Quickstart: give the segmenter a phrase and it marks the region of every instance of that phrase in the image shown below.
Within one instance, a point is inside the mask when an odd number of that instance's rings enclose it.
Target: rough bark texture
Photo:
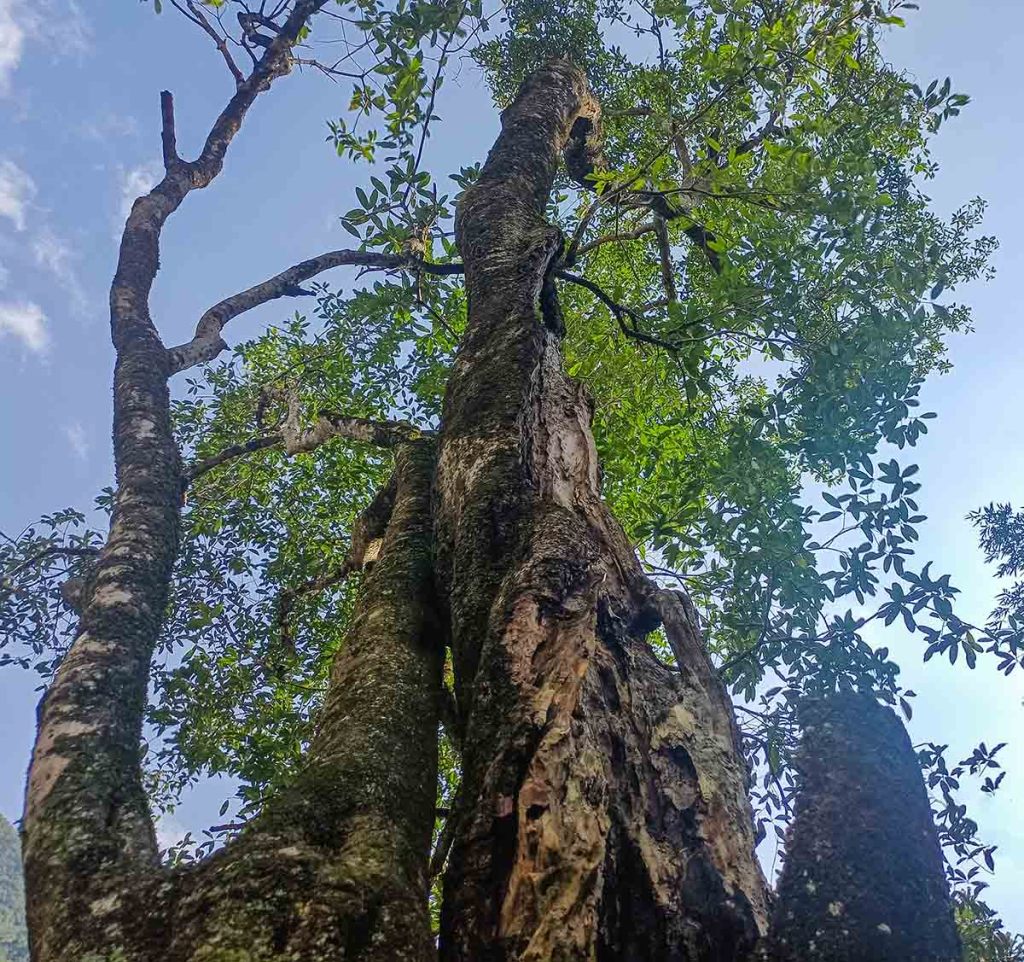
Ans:
[[[562,238],[542,217],[561,152],[568,146],[575,177],[584,169],[599,111],[578,68],[556,60],[532,76],[502,118],[502,130],[477,183],[463,197],[457,219],[457,239],[465,266],[470,307],[468,328],[449,382],[438,467],[436,523],[442,596],[449,600],[456,689],[466,734],[457,833],[445,880],[440,956],[451,962],[494,960],[733,959],[755,940],[765,913],[764,883],[756,862],[743,767],[730,706],[711,669],[692,618],[677,595],[657,593],[645,579],[629,542],[600,499],[598,466],[586,394],[563,372],[558,311],[551,276]],[[683,656],[680,674],[663,667],[653,656],[645,637],[663,619]]]
[[[61,919],[36,932],[35,959],[125,962],[256,962],[260,960],[345,960],[351,962],[426,962],[436,954],[427,909],[429,847],[434,821],[437,769],[436,739],[441,697],[442,638],[435,613],[430,502],[434,455],[430,441],[401,446],[397,454],[395,502],[378,559],[366,578],[349,635],[336,660],[326,701],[304,766],[292,785],[226,848],[195,867],[167,870],[151,862],[135,865],[95,852],[77,889],[67,885],[60,893],[67,901]]]
[[[868,696],[848,694],[809,704],[803,711],[804,737],[798,760],[802,784],[788,838],[770,937],[761,957],[776,962],[957,962],[962,957],[937,836],[916,754],[898,717]]]
[[[221,171],[227,149],[257,96],[291,67],[291,49],[309,19],[327,0],[297,0],[277,35],[213,123],[197,159],[185,162],[176,153],[171,95],[161,97],[165,170],[163,180],[134,204],[124,229],[110,295],[111,338],[116,352],[114,379],[114,448],[117,488],[109,534],[79,603],[82,614],[73,645],[41,704],[22,825],[28,913],[33,955],[38,960],[65,958],[83,907],[96,899],[110,873],[148,871],[157,863],[156,841],[140,778],[139,749],[150,662],[166,602],[169,581],[177,549],[182,473],[170,423],[167,383],[171,363],[149,313],[149,295],[159,267],[159,240],[164,224],[191,191],[207,186]]]

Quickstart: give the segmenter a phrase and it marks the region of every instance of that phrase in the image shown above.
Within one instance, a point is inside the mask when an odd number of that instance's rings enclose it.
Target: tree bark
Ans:
[[[691,613],[677,594],[657,592],[644,576],[630,544],[601,500],[589,402],[581,386],[564,374],[560,347],[561,325],[552,275],[563,241],[543,215],[562,150],[568,150],[573,176],[585,176],[587,155],[593,161],[599,110],[580,69],[555,60],[530,77],[502,118],[502,131],[476,183],[461,199],[456,226],[469,297],[468,327],[450,378],[444,412],[435,506],[441,595],[448,600],[458,703],[466,730],[456,837],[444,883],[440,956],[448,962],[495,960],[734,959],[754,942],[765,919],[765,884],[756,860],[743,763],[729,701],[713,673]],[[645,638],[663,621],[681,655],[678,673],[657,662]]]
[[[802,782],[786,844],[786,854],[770,935],[760,957],[771,962],[801,962],[817,958],[843,962],[959,962],[962,955],[936,830],[916,753],[899,718],[868,695],[843,694],[807,704],[801,712],[804,735],[797,763]]]
[[[102,861],[103,852],[75,863],[59,893],[67,903],[35,923],[33,957],[38,960],[108,960],[120,962],[251,962],[292,959],[356,962],[427,962],[436,956],[427,907],[429,849],[434,820],[443,649],[434,596],[430,493],[435,457],[432,442],[403,444],[397,451],[394,505],[378,558],[365,579],[349,634],[334,663],[328,694],[301,773],[226,849],[193,867],[165,869],[155,862]],[[38,895],[29,911],[50,908]]]

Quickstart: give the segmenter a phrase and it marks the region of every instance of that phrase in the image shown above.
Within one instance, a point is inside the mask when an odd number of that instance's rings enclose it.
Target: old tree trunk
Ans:
[[[383,537],[379,559],[369,572],[301,775],[234,842],[199,866],[171,870],[159,865],[136,759],[143,699],[175,518],[140,514],[148,497],[170,505],[180,483],[173,447],[139,465],[140,484],[126,486],[78,638],[43,706],[24,824],[32,950],[36,960],[427,960],[461,962],[571,960],[737,960],[747,958],[954,959],[956,948],[933,828],[909,747],[899,742],[892,766],[865,747],[855,793],[841,775],[831,784],[809,743],[809,792],[795,842],[802,859],[835,852],[845,868],[819,880],[843,895],[809,900],[798,861],[785,882],[796,894],[775,908],[776,930],[768,941],[769,895],[756,859],[744,764],[730,702],[704,650],[695,613],[684,595],[659,590],[646,579],[623,532],[602,502],[587,394],[562,370],[560,317],[554,279],[563,240],[543,215],[563,154],[572,177],[582,181],[597,159],[601,117],[580,69],[555,60],[534,74],[502,117],[502,131],[477,181],[461,201],[456,228],[469,297],[469,325],[451,375],[439,439],[401,442],[393,482],[378,500],[359,541]],[[439,948],[430,930],[427,895],[443,653],[452,650],[464,767],[444,888]],[[854,842],[831,841],[831,824],[847,797],[879,819],[890,842],[912,826],[911,871],[925,896],[892,920],[875,916],[898,902],[902,881],[890,878],[865,902],[875,865]],[[658,662],[645,639],[662,625],[676,654],[678,670]],[[891,812],[871,791],[880,765],[886,795],[909,793],[908,811]],[[119,443],[138,447],[166,430],[137,424]],[[118,375],[128,396],[150,377],[140,350],[140,372]],[[829,955],[816,951],[814,934],[831,921]]]

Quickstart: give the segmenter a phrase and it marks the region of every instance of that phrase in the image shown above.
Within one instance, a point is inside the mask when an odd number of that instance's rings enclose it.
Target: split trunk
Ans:
[[[149,962],[284,960],[423,960],[438,957],[426,910],[443,652],[452,649],[463,778],[453,813],[454,840],[445,875],[439,951],[444,962],[610,962],[614,960],[740,960],[748,957],[768,923],[767,889],[756,859],[746,773],[730,702],[705,653],[695,613],[684,595],[660,590],[645,577],[627,538],[602,501],[587,392],[562,369],[562,327],[554,278],[563,238],[543,218],[559,162],[584,181],[596,157],[601,117],[580,69],[555,60],[534,74],[502,117],[502,131],[477,181],[460,202],[457,231],[469,298],[468,326],[452,372],[438,441],[410,441],[397,448],[395,481],[377,517],[384,543],[361,594],[302,773],[235,841],[198,867],[172,871],[159,866],[132,745],[138,745],[148,666],[174,543],[175,514],[146,507],[176,498],[179,472],[172,446],[123,475],[118,510],[79,636],[44,703],[24,826],[30,925],[36,962],[101,959]],[[671,669],[654,657],[647,635],[663,625],[679,664]],[[148,376],[142,367],[122,371],[127,410]],[[141,432],[137,418],[126,445],[170,435],[164,422]],[[154,383],[156,409],[167,412],[163,382]]]

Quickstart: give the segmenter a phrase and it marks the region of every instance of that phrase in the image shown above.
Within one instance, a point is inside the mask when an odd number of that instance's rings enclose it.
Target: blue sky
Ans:
[[[175,92],[179,148],[193,153],[214,111],[231,92],[224,67],[198,33],[169,12],[157,18],[149,4],[105,1],[86,8],[68,0],[0,0],[0,448],[4,453],[0,530],[16,532],[40,513],[68,505],[87,507],[93,494],[110,481],[110,380],[112,360],[105,305],[119,228],[132,197],[154,180],[159,160],[159,90]],[[1017,404],[1024,367],[1024,328],[1020,325],[1018,283],[1024,271],[1024,216],[1017,168],[1024,153],[1024,121],[1017,98],[1024,25],[1015,0],[988,0],[983,8],[956,0],[922,0],[922,10],[888,41],[891,58],[924,82],[952,75],[955,89],[972,95],[972,105],[943,131],[934,150],[942,172],[927,188],[939,210],[947,213],[976,194],[991,202],[985,230],[1000,237],[996,280],[957,294],[974,307],[977,332],[952,342],[953,373],[931,381],[922,400],[940,415],[915,453],[924,486],[919,499],[930,520],[921,526],[920,557],[951,573],[973,620],[984,620],[997,588],[964,515],[992,499],[1023,503],[1024,443]],[[206,191],[191,195],[168,225],[152,311],[167,344],[185,340],[205,307],[301,259],[349,242],[337,222],[362,175],[326,145],[326,119],[341,112],[350,91],[315,76],[292,76],[262,98],[228,157],[225,174]],[[952,753],[967,754],[976,742],[1010,741],[1003,757],[1010,772],[996,798],[968,795],[986,837],[1001,846],[989,900],[1016,929],[1024,930],[1024,819],[1024,672],[1006,679],[983,664],[972,674],[942,661],[920,664],[921,643],[890,628],[882,638],[904,667],[905,682],[919,693],[911,733],[915,740],[949,742]],[[469,67],[446,86],[443,134],[430,143],[433,159],[447,170],[482,159],[498,127],[496,116]],[[34,679],[10,669],[0,675],[0,812],[18,818],[37,702]],[[196,828],[213,815],[223,792],[213,786],[177,812],[178,822]],[[270,306],[234,322],[226,333],[233,344],[280,318],[281,309]]]

